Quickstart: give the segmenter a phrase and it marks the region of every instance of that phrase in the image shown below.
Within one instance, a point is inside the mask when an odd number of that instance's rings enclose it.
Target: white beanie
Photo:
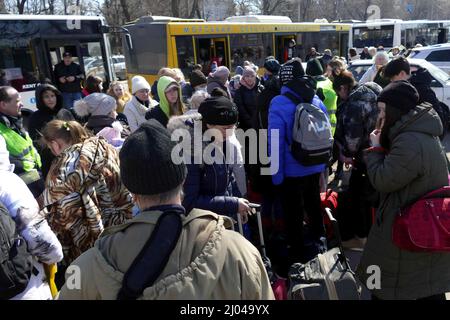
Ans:
[[[15,167],[14,164],[11,164],[9,158],[9,153],[7,149],[6,142],[3,137],[3,136],[0,135],[0,170],[3,171],[8,171],[13,172]]]
[[[146,89],[151,90],[151,88],[149,84],[145,78],[141,76],[134,76],[132,79],[132,94],[134,94],[138,91],[142,89]]]
[[[74,106],[74,110],[77,115],[81,117],[92,116],[105,116],[109,114],[117,108],[116,100],[112,97],[103,93],[92,93],[81,100],[75,101]]]

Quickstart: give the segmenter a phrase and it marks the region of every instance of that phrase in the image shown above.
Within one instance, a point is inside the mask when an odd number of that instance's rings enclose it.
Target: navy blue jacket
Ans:
[[[194,208],[209,210],[217,214],[235,217],[238,211],[238,200],[241,196],[235,179],[233,174],[231,165],[225,164],[204,164],[187,164],[188,173],[184,185],[184,194],[183,205],[188,213]]]

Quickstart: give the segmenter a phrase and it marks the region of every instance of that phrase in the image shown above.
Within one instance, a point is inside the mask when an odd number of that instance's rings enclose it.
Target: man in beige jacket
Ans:
[[[233,227],[233,221],[229,218],[206,211],[195,209],[186,215],[181,204],[182,188],[186,173],[185,164],[175,165],[171,159],[171,151],[174,145],[166,129],[154,120],[144,124],[127,139],[120,153],[122,179],[124,184],[133,195],[135,201],[141,212],[138,216],[122,225],[106,229],[95,245],[73,262],[66,275],[66,283],[60,291],[58,299],[117,299],[122,287],[124,276],[134,262],[157,226],[158,219],[168,211],[181,213],[181,232],[173,250],[169,252],[168,261],[160,274],[152,284],[144,288],[136,299],[173,299],[202,300],[206,299],[261,300],[274,299],[273,294],[265,268],[258,250],[237,232],[228,229]]]

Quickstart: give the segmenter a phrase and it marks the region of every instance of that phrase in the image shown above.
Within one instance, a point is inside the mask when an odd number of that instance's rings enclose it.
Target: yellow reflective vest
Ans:
[[[333,136],[335,131],[337,122],[336,118],[337,100],[337,96],[333,88],[333,84],[331,80],[327,79],[325,80],[321,80],[317,81],[317,89],[321,88],[325,99],[323,102],[326,107],[329,116],[332,129]]]
[[[0,122],[0,133],[5,140],[9,156],[10,162],[16,166],[14,172],[18,174],[26,184],[29,184],[39,180],[40,176],[38,171],[41,167],[41,160],[38,153],[34,147],[31,139],[28,134],[24,137],[4,124]]]

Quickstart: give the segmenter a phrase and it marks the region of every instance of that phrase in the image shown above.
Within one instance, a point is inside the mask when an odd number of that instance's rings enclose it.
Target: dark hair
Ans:
[[[103,81],[103,79],[97,76],[89,76],[86,80],[85,89],[90,93],[101,93],[99,86]]]
[[[10,102],[12,98],[9,94],[9,91],[15,88],[8,86],[1,86],[0,89],[0,102]]]
[[[350,48],[349,51],[350,56],[352,57],[357,56],[357,52],[355,48]]]
[[[192,71],[196,70],[200,70],[201,71],[203,69],[202,66],[203,65],[197,64],[192,67]]]
[[[399,108],[390,107],[390,106],[386,104],[385,111],[385,117],[384,124],[381,130],[380,139],[380,143],[382,147],[388,150],[390,149],[391,143],[390,139],[389,138],[390,129],[394,126],[396,122],[400,120],[402,116],[408,113],[410,111],[405,111]]]
[[[211,92],[210,96],[213,97],[223,97],[228,98],[228,96],[227,91],[226,93],[223,89],[216,87],[218,88],[214,88]]]
[[[333,87],[333,88],[336,92],[339,91],[340,87],[343,86],[347,86],[349,90],[356,86],[356,80],[355,80],[353,75],[350,71],[346,70],[343,70],[339,75],[334,78]]]
[[[409,75],[411,71],[410,65],[407,59],[403,57],[399,57],[389,62],[385,67],[384,71],[384,75],[385,77],[390,79],[398,75],[403,71],[407,74]]]

